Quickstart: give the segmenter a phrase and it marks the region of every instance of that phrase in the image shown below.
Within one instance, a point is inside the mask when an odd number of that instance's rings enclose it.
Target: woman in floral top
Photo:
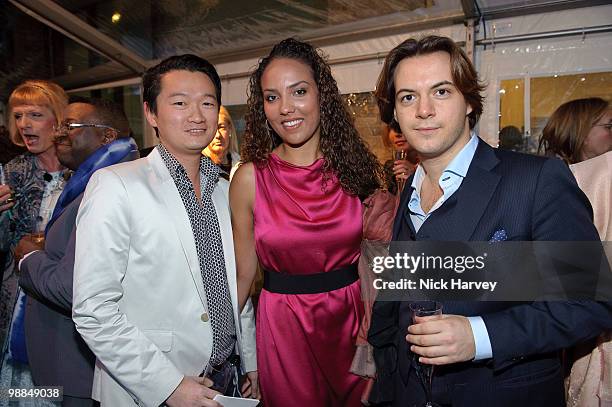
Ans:
[[[17,267],[12,251],[23,236],[33,231],[35,227],[43,227],[50,216],[64,184],[64,168],[59,162],[55,152],[54,139],[54,126],[59,125],[62,120],[62,113],[68,102],[67,96],[63,89],[54,83],[41,80],[29,80],[19,85],[12,93],[9,99],[9,126],[11,142],[27,148],[27,152],[15,158],[4,166],[4,178],[7,185],[0,185],[0,251],[8,252],[4,264],[0,264],[0,268],[3,272],[2,291],[0,297],[0,343],[6,343],[16,302],[18,288]],[[3,355],[3,370],[1,383],[6,384],[5,366],[7,362],[6,351]]]

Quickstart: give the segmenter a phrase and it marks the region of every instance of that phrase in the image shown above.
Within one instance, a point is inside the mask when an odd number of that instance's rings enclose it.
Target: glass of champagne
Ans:
[[[0,162],[0,185],[8,185],[7,180],[2,164]],[[6,204],[11,203],[15,201],[14,196],[14,194],[11,194],[9,198],[4,202],[1,204]]]
[[[433,365],[423,363],[419,362],[419,355],[413,353],[413,357],[416,363],[414,364],[416,373],[425,388],[426,396],[426,402],[420,407],[438,407],[440,406],[432,401],[432,385],[434,369]],[[417,323],[416,321],[416,317],[423,317],[442,314],[442,303],[435,301],[419,301],[410,304],[411,318],[413,324]]]
[[[403,150],[399,150],[394,152],[394,160],[396,161],[400,160],[405,161],[407,158],[407,151]],[[397,182],[398,191],[397,195],[399,196],[403,190],[404,186],[405,186],[406,180],[401,178],[396,178]]]

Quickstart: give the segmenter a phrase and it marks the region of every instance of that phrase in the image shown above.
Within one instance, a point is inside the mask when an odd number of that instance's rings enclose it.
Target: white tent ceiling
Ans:
[[[480,20],[495,16],[528,14],[539,11],[581,7],[608,3],[597,0],[397,0],[315,0],[305,1],[283,0],[236,1],[206,0],[56,0],[8,0],[15,6],[65,35],[72,50],[84,47],[102,56],[97,64],[85,64],[87,68],[80,71],[67,67],[66,74],[54,78],[68,89],[137,76],[151,63],[172,54],[190,52],[206,57],[217,64],[262,56],[272,44],[287,36],[298,36],[319,46],[330,46],[426,29],[436,29],[462,23],[472,17]]]

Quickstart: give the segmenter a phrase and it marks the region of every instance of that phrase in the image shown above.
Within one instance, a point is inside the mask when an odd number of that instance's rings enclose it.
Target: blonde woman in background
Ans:
[[[62,123],[62,113],[68,102],[68,97],[62,88],[54,83],[42,80],[29,80],[19,85],[10,96],[8,104],[10,138],[14,144],[26,147],[28,151],[14,159],[4,166],[4,172],[7,185],[0,185],[0,250],[9,252],[4,265],[0,265],[4,271],[0,304],[0,338],[3,344],[2,365],[0,380],[0,388],[27,388],[33,386],[27,361],[23,323],[25,295],[20,293],[13,250],[22,237],[29,233],[43,231],[65,183],[64,170],[55,153],[54,136],[54,127]],[[27,405],[46,405],[42,401]],[[0,399],[0,407],[7,401]]]

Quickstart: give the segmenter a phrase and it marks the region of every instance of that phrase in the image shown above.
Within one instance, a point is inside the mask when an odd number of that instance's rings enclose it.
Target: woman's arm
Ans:
[[[253,211],[255,196],[255,176],[253,163],[245,163],[240,166],[233,176],[230,186],[230,204],[237,273],[238,303],[241,311],[242,310],[249,296],[250,290],[256,274],[258,260],[256,255],[254,235],[254,224]]]

